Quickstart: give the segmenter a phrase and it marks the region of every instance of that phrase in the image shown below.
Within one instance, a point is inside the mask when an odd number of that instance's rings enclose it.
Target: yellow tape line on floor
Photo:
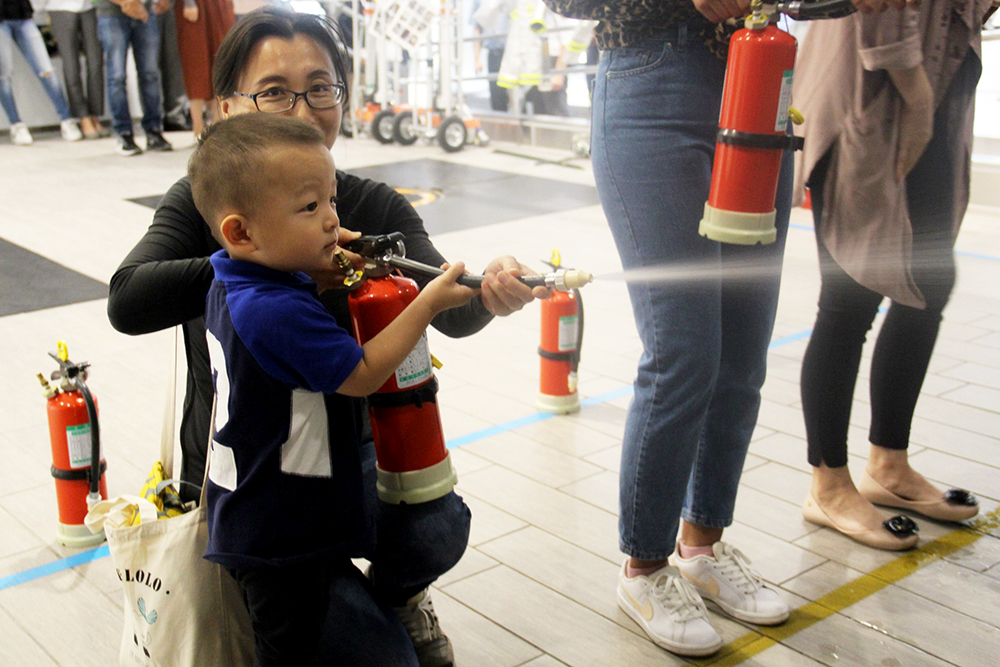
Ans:
[[[731,642],[710,658],[692,661],[705,667],[733,667],[796,634],[895,583],[922,568],[974,543],[988,533],[1000,526],[1000,508],[969,525],[946,534],[858,578],[791,612],[789,619],[780,626],[768,627],[760,626],[758,631],[749,633]]]

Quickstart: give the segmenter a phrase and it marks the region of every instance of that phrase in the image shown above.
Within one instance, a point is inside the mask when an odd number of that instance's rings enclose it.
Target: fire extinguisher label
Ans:
[[[776,119],[775,128],[775,132],[785,132],[787,127],[793,80],[793,70],[785,70],[782,75],[782,80]]]
[[[73,469],[86,468],[90,466],[91,462],[92,443],[91,434],[91,425],[89,423],[80,425],[66,427],[66,433],[68,448],[70,467]]]
[[[558,351],[563,352],[577,349],[578,337],[578,315],[564,316],[559,318],[558,337]]]
[[[401,389],[412,387],[427,381],[431,376],[432,372],[430,356],[426,332],[395,372],[396,385]]]

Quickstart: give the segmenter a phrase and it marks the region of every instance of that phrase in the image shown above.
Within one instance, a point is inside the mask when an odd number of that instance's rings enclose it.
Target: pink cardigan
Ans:
[[[805,184],[816,164],[832,146],[835,150],[824,187],[822,240],[838,264],[860,284],[907,306],[923,308],[926,301],[911,277],[912,233],[906,202],[905,181],[897,181],[894,174],[897,151],[901,100],[885,69],[910,68],[922,64],[934,90],[936,108],[970,48],[981,58],[981,23],[992,0],[925,0],[918,6],[865,15],[859,13],[843,19],[819,21],[810,26],[797,57],[792,104],[804,114],[806,123],[796,128],[796,134],[805,137],[805,149],[796,156],[795,202],[802,203]],[[973,116],[971,107],[961,132],[962,144],[954,146],[957,204],[954,231],[956,235],[968,202]]]

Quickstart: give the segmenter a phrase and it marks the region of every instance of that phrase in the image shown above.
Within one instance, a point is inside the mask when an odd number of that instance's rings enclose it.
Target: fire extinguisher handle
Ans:
[[[389,265],[402,270],[433,278],[441,275],[445,272],[437,267],[394,255],[390,255],[386,260]],[[457,279],[458,284],[475,289],[481,289],[484,277],[470,274],[464,274]]]
[[[593,280],[593,276],[585,271],[560,269],[556,271],[543,275],[520,276],[519,281],[530,287],[543,287],[562,291],[566,291],[579,288]],[[445,272],[440,268],[418,262],[402,257],[393,255],[386,258],[386,263],[398,269],[429,277],[436,277]],[[464,274],[456,281],[461,285],[477,289],[481,289],[485,276],[481,275]]]
[[[481,275],[468,274],[464,274],[458,278],[457,282],[461,285],[475,289],[481,289],[485,277]]]

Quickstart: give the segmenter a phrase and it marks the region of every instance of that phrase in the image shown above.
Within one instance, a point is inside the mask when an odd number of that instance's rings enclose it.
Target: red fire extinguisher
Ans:
[[[458,481],[446,446],[436,399],[437,385],[425,334],[403,362],[377,392],[368,397],[369,412],[377,458],[377,491],[382,500],[396,504],[418,504],[447,495]],[[356,341],[363,345],[379,333],[415,299],[419,291],[416,282],[411,279],[389,273],[389,268],[377,267],[365,273],[366,280],[349,295],[349,307]]]
[[[699,228],[699,234],[717,241],[744,245],[767,244],[776,241],[775,200],[782,159],[785,151],[802,149],[802,138],[786,134],[789,118],[799,124],[801,118],[790,105],[797,42],[794,37],[772,24],[773,19],[780,13],[802,20],[842,17],[856,10],[850,0],[793,1],[764,6],[760,0],[751,3],[752,13],[745,21],[745,27],[731,36],[709,198]]]
[[[786,134],[797,43],[794,37],[774,26],[755,3],[754,13],[746,19],[746,26],[731,37],[709,199],[699,229],[700,234],[716,241],[748,245],[773,243],[776,239],[775,218],[775,199],[783,152],[801,146],[801,139]]]
[[[107,497],[105,473],[107,464],[101,457],[97,401],[86,385],[88,362],[76,364],[69,360],[65,342],[59,341],[57,353],[49,353],[59,363],[60,369],[51,373],[51,379],[60,381],[59,387],[51,386],[42,373],[38,375],[46,398],[52,460],[51,473],[55,480],[58,509],[57,539],[63,545],[77,548],[95,545],[105,540],[104,532],[93,533],[84,524],[84,518],[91,507]]]
[[[540,391],[535,405],[539,411],[555,414],[564,414],[580,411],[580,402],[577,388],[578,368],[583,330],[583,305],[579,289],[554,289],[550,297],[541,301],[541,339],[538,351],[540,358]],[[550,266],[554,269],[561,269],[561,258],[558,250],[553,250]]]

